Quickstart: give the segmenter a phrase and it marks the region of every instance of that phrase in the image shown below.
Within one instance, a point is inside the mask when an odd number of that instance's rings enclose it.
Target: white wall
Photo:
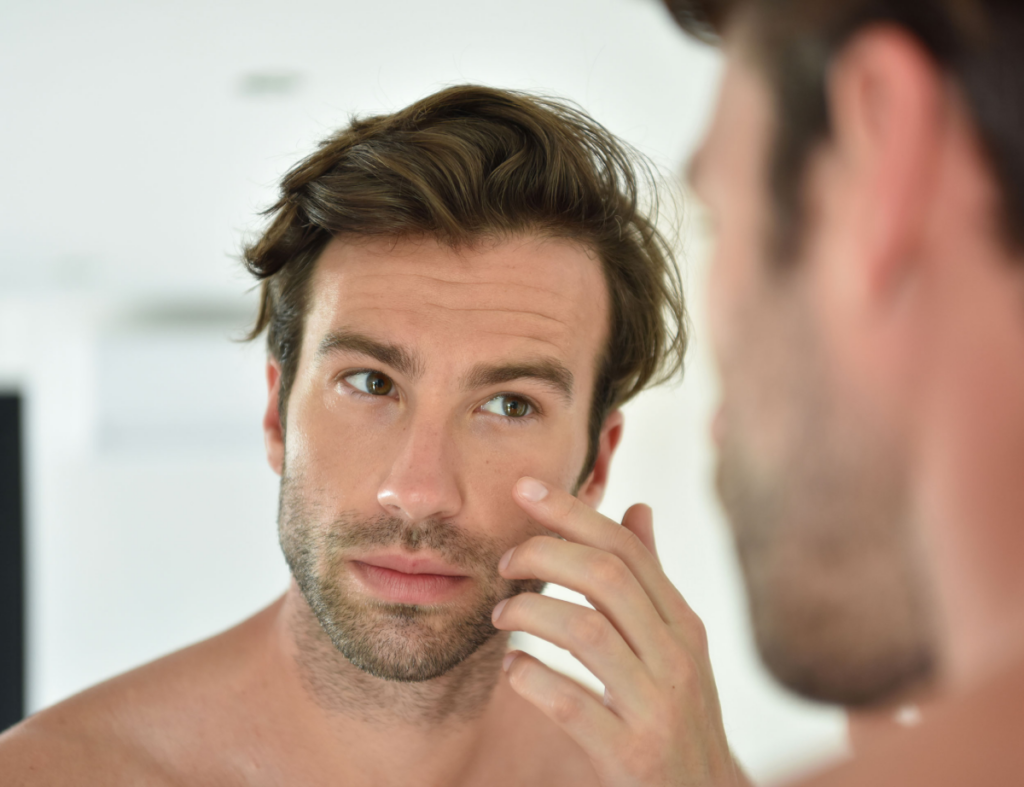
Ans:
[[[263,384],[261,348],[232,342],[252,312],[250,285],[233,258],[257,211],[270,203],[278,175],[351,114],[393,110],[446,84],[469,81],[541,91],[574,99],[607,126],[652,156],[668,172],[678,172],[697,142],[710,108],[720,64],[716,53],[685,41],[653,0],[446,0],[442,3],[293,0],[289,3],[231,0],[8,2],[0,7],[0,384],[19,386],[28,397],[31,707],[45,706],[96,681],[224,628],[277,596],[287,576],[275,542],[276,479],[263,462],[259,426]],[[712,453],[705,426],[715,395],[701,315],[702,256],[693,221],[685,262],[697,333],[684,386],[648,394],[627,408],[627,429],[604,510],[615,517],[637,499],[654,505],[666,569],[707,623],[728,728],[735,750],[754,775],[766,781],[841,750],[843,723],[837,711],[810,707],[783,695],[763,673],[752,650],[737,571],[709,481]]]

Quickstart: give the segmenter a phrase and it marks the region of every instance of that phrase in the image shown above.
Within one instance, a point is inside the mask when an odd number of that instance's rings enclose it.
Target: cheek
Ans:
[[[466,497],[467,516],[497,531],[540,532],[528,519],[513,497],[514,487],[519,478],[528,475],[556,487],[569,490],[574,488],[587,454],[585,425],[574,429],[567,426],[554,432],[546,431],[531,435],[505,435],[500,439],[470,439],[460,462],[462,486]]]
[[[289,475],[302,475],[308,494],[318,498],[333,511],[340,508],[362,510],[375,503],[377,487],[389,461],[385,448],[393,443],[382,436],[378,425],[355,420],[354,414],[329,406],[329,401],[308,393],[289,402],[288,424],[285,434],[285,466]]]
[[[524,475],[540,472],[536,465],[516,452],[482,450],[463,465],[461,483],[465,499],[464,518],[503,543],[517,543],[530,528],[528,518],[513,499],[513,488],[517,480]]]

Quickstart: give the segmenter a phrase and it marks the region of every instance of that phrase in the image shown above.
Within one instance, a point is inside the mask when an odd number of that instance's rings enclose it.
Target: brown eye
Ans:
[[[392,379],[382,373],[374,371],[363,371],[349,375],[344,379],[356,390],[376,396],[386,396],[394,390],[394,384]]]
[[[503,406],[506,415],[517,418],[526,415],[529,409],[529,405],[525,401],[509,397],[505,399]]]
[[[386,395],[391,392],[393,385],[393,381],[382,373],[374,372],[367,375],[367,388],[369,392],[375,395]]]
[[[529,414],[533,411],[533,407],[527,400],[511,394],[504,394],[495,397],[483,405],[483,410],[499,415],[511,418],[521,418]]]

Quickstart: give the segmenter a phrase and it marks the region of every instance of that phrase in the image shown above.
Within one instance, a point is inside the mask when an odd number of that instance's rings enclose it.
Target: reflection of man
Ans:
[[[678,369],[685,343],[682,297],[669,252],[637,204],[638,176],[629,154],[598,125],[566,107],[496,90],[467,87],[446,90],[393,115],[356,121],[287,174],[268,230],[246,250],[246,265],[264,282],[256,334],[267,328],[269,401],[264,424],[269,464],[282,476],[279,537],[295,581],[281,600],[233,630],[86,692],[38,715],[4,736],[0,756],[4,784],[249,784],[587,784],[597,777],[587,754],[501,679],[507,637],[491,624],[493,608],[513,594],[541,589],[538,578],[503,578],[498,565],[507,549],[546,532],[512,497],[517,480],[527,475],[592,507],[600,501],[623,423],[616,407],[646,386]]]
[[[993,0],[693,1],[669,0],[678,21],[697,35],[721,34],[728,63],[713,127],[692,166],[692,183],[708,207],[719,238],[711,275],[710,317],[723,381],[723,402],[716,426],[721,456],[719,483],[746,576],[757,640],[765,661],[782,682],[806,696],[845,704],[855,711],[852,729],[865,734],[854,763],[822,779],[822,785],[1021,784],[1024,778],[1024,483],[1024,271],[1021,247],[1024,236],[1024,5]],[[928,700],[917,728],[872,735],[872,718],[885,719],[901,704]]]

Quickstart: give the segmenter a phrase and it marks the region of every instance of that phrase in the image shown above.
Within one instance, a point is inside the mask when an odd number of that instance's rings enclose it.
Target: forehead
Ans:
[[[329,243],[317,263],[312,281],[304,344],[307,348],[331,331],[341,328],[353,329],[428,352],[437,351],[453,361],[457,356],[554,355],[563,360],[585,359],[591,362],[603,346],[607,331],[608,295],[599,259],[582,246],[567,240],[524,237],[454,249],[430,239],[391,240],[335,238]]]

